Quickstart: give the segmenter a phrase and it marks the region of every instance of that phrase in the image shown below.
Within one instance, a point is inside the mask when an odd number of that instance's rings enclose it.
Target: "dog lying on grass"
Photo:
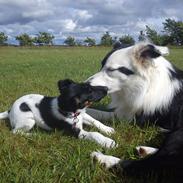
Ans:
[[[16,100],[11,107],[9,111],[6,111],[0,114],[0,119],[4,119],[9,118],[13,133],[23,133],[27,132],[33,128],[35,124],[40,127],[46,130],[59,129],[64,130],[77,137],[81,139],[86,139],[94,141],[104,147],[111,148],[115,146],[115,142],[111,139],[97,132],[88,132],[83,129],[83,124],[92,125],[96,127],[103,132],[109,134],[113,133],[114,129],[110,127],[106,126],[85,113],[85,109],[93,102],[96,102],[103,98],[107,93],[106,87],[99,87],[91,86],[85,83],[76,83],[71,80],[67,80],[59,81],[58,86],[60,93],[59,97],[49,97],[37,94],[31,94],[23,96]]]
[[[115,157],[105,155],[99,152],[93,152],[91,157],[95,157],[100,163],[105,164],[107,168],[117,167],[121,167],[124,172],[133,172],[131,176],[140,172],[146,175],[147,172],[154,171],[157,173],[162,172],[173,172],[174,177],[179,177],[183,171],[183,72],[162,56],[169,54],[168,48],[157,46],[148,42],[143,42],[132,46],[124,48],[119,45],[112,50],[102,61],[102,67],[100,71],[89,78],[87,81],[90,85],[107,87],[112,100],[110,107],[113,108],[113,112],[105,112],[92,109],[88,109],[88,113],[96,119],[101,120],[108,120],[116,116],[120,119],[125,119],[130,121],[134,121],[141,125],[147,122],[150,124],[155,124],[169,131],[166,135],[166,137],[159,150],[155,149],[149,152],[149,147],[144,147],[139,151],[152,155],[140,160],[121,160]],[[170,173],[166,175],[169,177]]]

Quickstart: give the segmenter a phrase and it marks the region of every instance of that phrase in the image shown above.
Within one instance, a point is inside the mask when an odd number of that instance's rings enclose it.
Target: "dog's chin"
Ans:
[[[107,93],[107,95],[114,93],[115,93],[121,90],[122,89],[109,89]]]
[[[102,95],[102,96],[95,97],[92,101],[93,102],[98,102],[103,99],[106,95]]]
[[[91,101],[86,101],[84,104],[86,108],[91,106],[93,102]]]
[[[120,91],[122,89],[120,87],[116,88],[110,87],[112,88],[108,88],[105,95],[101,97],[99,97],[99,98],[94,100],[94,102],[98,102],[99,101],[107,95],[113,93]],[[102,87],[103,87],[103,86],[102,85]]]

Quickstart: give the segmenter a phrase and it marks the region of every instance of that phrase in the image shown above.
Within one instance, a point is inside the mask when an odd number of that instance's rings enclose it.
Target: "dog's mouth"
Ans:
[[[85,101],[84,105],[86,106],[84,107],[89,107],[94,103],[90,101]]]
[[[107,87],[99,86],[91,86],[93,91],[92,93],[92,97],[87,101],[92,102],[98,102],[102,99],[107,95],[108,88]]]

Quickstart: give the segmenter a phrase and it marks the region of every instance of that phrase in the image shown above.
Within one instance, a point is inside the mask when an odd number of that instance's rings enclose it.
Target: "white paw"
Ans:
[[[118,146],[115,141],[107,137],[106,137],[105,141],[101,144],[103,147],[109,148],[113,148]]]
[[[19,134],[19,135],[28,137],[32,136],[32,133],[26,132],[20,129],[19,130],[13,129],[12,132],[14,134]]]
[[[115,131],[112,127],[104,126],[101,130],[105,133],[109,135],[115,133]]]
[[[101,164],[103,164],[106,168],[110,168],[115,165],[119,163],[120,161],[120,159],[112,156],[105,155],[98,151],[99,152],[93,151],[95,152],[92,152],[90,156],[95,159]]]
[[[136,149],[138,153],[139,156],[143,158],[144,157],[148,155],[150,155],[155,153],[159,150],[156,148],[154,148],[146,146],[137,146]]]

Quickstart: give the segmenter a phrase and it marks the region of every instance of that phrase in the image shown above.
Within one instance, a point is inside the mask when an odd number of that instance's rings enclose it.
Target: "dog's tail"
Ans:
[[[7,111],[0,113],[0,119],[7,119],[8,117],[8,111]]]

